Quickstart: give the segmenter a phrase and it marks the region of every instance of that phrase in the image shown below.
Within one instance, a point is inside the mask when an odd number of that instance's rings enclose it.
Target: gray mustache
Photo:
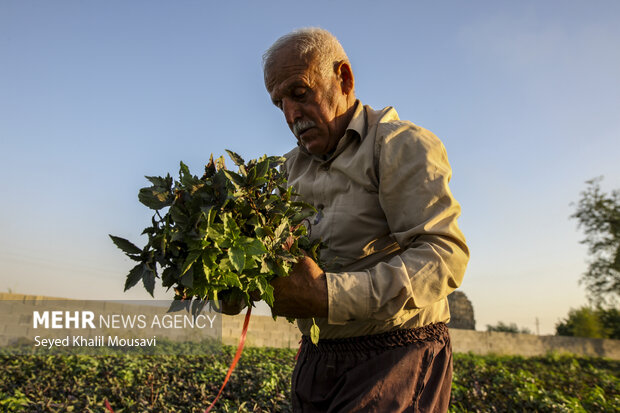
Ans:
[[[293,132],[296,137],[299,137],[300,133],[301,133],[307,129],[311,128],[316,126],[315,122],[314,122],[310,120],[298,120],[300,121],[296,121],[293,125]]]

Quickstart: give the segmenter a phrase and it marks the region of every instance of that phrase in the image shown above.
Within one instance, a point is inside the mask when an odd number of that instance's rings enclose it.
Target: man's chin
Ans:
[[[307,144],[303,144],[303,146],[306,150],[308,152],[313,155],[320,156],[325,154],[326,153],[323,149],[322,147],[318,147],[318,146],[311,143]]]
[[[318,138],[302,137],[299,141],[300,143],[310,154],[320,156],[325,154],[329,151],[325,147],[324,142],[322,142],[322,139]]]

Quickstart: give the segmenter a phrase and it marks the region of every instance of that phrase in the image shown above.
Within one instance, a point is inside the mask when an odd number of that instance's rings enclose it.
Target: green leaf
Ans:
[[[142,253],[142,250],[135,245],[129,241],[123,238],[115,236],[113,236],[109,234],[109,236],[112,240],[115,245],[126,253],[129,254],[138,254]]]
[[[158,210],[171,205],[173,201],[173,196],[169,191],[161,190],[157,189],[153,187],[148,187],[140,189],[138,196],[139,201],[146,206],[154,210]]]
[[[311,217],[312,216],[316,213],[316,211],[311,209],[304,209],[294,215],[293,216],[292,220],[295,222],[300,222],[307,218]]]
[[[241,272],[245,265],[245,253],[243,249],[237,246],[233,246],[228,249],[228,255],[236,271]]]
[[[202,254],[202,258],[204,265],[211,267],[215,265],[216,265],[217,256],[218,256],[221,251],[217,248],[207,248],[203,250]]]
[[[258,257],[249,256],[246,254],[245,264],[244,269],[244,273],[248,273],[248,270],[257,269],[258,269],[258,264],[256,258]]]
[[[177,268],[175,267],[168,267],[163,270],[162,275],[162,285],[165,287],[169,287],[174,285],[177,281],[178,275],[179,277],[179,272]]]
[[[205,262],[204,255],[203,257],[202,263],[203,267],[203,272],[204,272],[207,283],[211,282],[210,281],[211,267],[206,263]]]
[[[253,185],[259,187],[268,183],[268,180],[262,177],[258,178],[257,178],[253,181]]]
[[[218,157],[215,162],[216,170],[218,171],[225,170],[226,166],[225,165],[225,160],[223,156]]]
[[[127,276],[124,291],[126,291],[134,286],[141,280],[144,273],[144,270],[146,266],[144,263],[141,263],[132,268]]]
[[[266,226],[262,226],[264,227],[256,227],[255,231],[257,236],[261,238],[271,237],[275,237],[275,235],[272,230],[268,227]]]
[[[208,302],[207,300],[197,299],[192,302],[191,309],[191,313],[195,318],[200,313]]]
[[[271,307],[273,307],[274,303],[274,297],[273,295],[274,289],[270,284],[266,284],[263,289],[263,294],[262,292],[261,298]]]
[[[184,162],[180,161],[180,167],[179,174],[181,178],[182,178],[191,174],[188,167]]]
[[[269,258],[266,262],[266,263],[271,273],[275,274],[278,276],[283,277],[288,276],[288,273],[285,267],[279,263],[274,261],[270,259]]]
[[[312,343],[318,346],[320,330],[318,326],[316,324],[314,318],[313,319],[313,324],[310,329],[310,335]]]
[[[173,180],[169,174],[165,177],[166,178],[151,176],[145,176],[146,179],[150,181],[153,185],[154,187],[158,187],[162,189],[171,189]]]
[[[242,176],[234,172],[226,170],[223,170],[224,175],[232,182],[236,189],[240,189],[245,186],[247,182],[245,178]]]
[[[228,257],[220,259],[219,264],[219,269],[222,271],[228,271],[232,272],[236,271],[236,269],[233,265],[231,261]]]
[[[205,214],[205,215],[207,218],[207,222],[211,223],[210,220],[211,215],[211,211],[213,210],[214,205],[210,204],[208,205],[201,205],[200,207],[200,211]]]
[[[173,299],[170,306],[167,311],[168,313],[173,312],[177,312],[183,310],[189,311],[190,305],[190,300],[185,300]]]
[[[263,178],[266,174],[269,168],[269,161],[270,160],[266,159],[257,164],[255,168],[256,172],[256,177],[259,178]]]
[[[238,275],[234,273],[230,272],[225,272],[223,273],[222,274],[222,280],[227,286],[234,287],[242,288],[243,287],[240,280]]]
[[[259,255],[266,254],[267,250],[264,245],[260,240],[256,239],[252,239],[244,245],[245,250],[246,254],[256,256],[254,255]]]
[[[261,273],[271,273],[271,270],[267,262],[266,262],[264,258],[261,262],[260,274]]]
[[[185,261],[181,270],[181,275],[185,274],[196,260],[201,256],[202,252],[203,251],[190,251]]]
[[[142,278],[143,284],[148,293],[153,297],[154,297],[154,292],[156,273],[152,269],[148,268],[149,267],[145,265],[146,269],[143,274]]]
[[[241,166],[245,164],[245,162],[241,156],[236,153],[229,150],[226,150],[226,151],[231,159],[237,166]]]
[[[213,155],[212,153],[210,156],[209,162],[205,165],[205,172],[203,178],[203,179],[207,180],[215,175],[216,171],[215,162],[214,164]]]
[[[227,238],[224,234],[224,228],[223,224],[217,223],[213,223],[208,229],[207,234],[208,238],[212,239],[215,243],[220,245],[224,243]]]
[[[183,226],[187,225],[187,224],[189,220],[188,216],[184,213],[178,205],[174,205],[170,208],[169,212],[170,216],[174,222],[178,225]]]
[[[182,285],[191,288],[193,287],[194,279],[194,272],[192,267],[190,267],[190,269],[186,271],[184,275],[182,276],[180,281]]]
[[[288,226],[288,222],[287,220],[283,220],[283,222],[276,228],[275,235],[276,238],[279,239],[286,235],[287,235],[288,231],[287,232]]]
[[[281,259],[286,262],[293,263],[297,262],[297,258],[289,252],[285,250],[284,250],[277,252],[277,257]]]
[[[267,158],[272,165],[273,167],[277,167],[283,164],[286,160],[286,158],[281,156],[271,156]]]
[[[254,227],[258,227],[260,224],[259,220],[258,215],[254,214],[255,213],[250,213],[250,217],[246,222],[246,224]]]
[[[223,215],[222,219],[224,224],[225,234],[232,239],[237,239],[240,234],[240,229],[239,227],[230,213],[228,213]]]

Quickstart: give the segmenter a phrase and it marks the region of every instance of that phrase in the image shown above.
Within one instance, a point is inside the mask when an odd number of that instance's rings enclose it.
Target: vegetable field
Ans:
[[[223,353],[200,356],[0,356],[0,411],[19,412],[106,412],[103,399],[107,398],[116,412],[202,412],[218,391],[235,350],[225,346]],[[531,358],[455,354],[454,377],[451,412],[496,412],[519,411],[557,412],[620,412],[620,361],[553,355]],[[288,393],[296,350],[265,348],[247,348],[214,411],[223,412],[290,412]]]

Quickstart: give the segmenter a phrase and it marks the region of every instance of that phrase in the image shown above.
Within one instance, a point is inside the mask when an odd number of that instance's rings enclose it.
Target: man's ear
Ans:
[[[342,61],[337,64],[335,71],[337,76],[340,80],[340,84],[343,94],[348,95],[354,90],[354,76],[351,68],[348,62]]]

